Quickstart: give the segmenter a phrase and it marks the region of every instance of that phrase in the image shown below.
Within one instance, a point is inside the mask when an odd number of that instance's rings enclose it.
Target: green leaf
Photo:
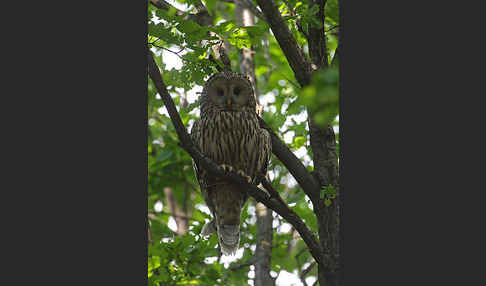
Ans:
[[[165,151],[160,153],[156,158],[157,161],[164,162],[169,162],[167,161],[172,155],[173,154],[171,150],[165,150]]]
[[[204,2],[209,14],[212,15],[214,15],[216,8],[217,1],[215,0],[205,0]]]
[[[339,9],[338,0],[328,0],[326,1],[325,10],[326,20],[332,23],[333,24],[338,24],[339,22]]]
[[[299,148],[305,145],[306,141],[306,137],[302,136],[296,136],[298,137],[294,137],[293,141],[295,150],[296,149],[300,149]]]
[[[153,270],[161,266],[161,258],[157,256],[153,256],[148,258],[148,268],[149,276],[147,277],[150,277]]]
[[[324,199],[326,195],[326,189],[321,189],[320,192],[320,199]]]
[[[193,33],[198,31],[202,29],[202,28],[200,25],[193,21],[183,21],[176,26],[178,30],[182,32],[183,33]]]

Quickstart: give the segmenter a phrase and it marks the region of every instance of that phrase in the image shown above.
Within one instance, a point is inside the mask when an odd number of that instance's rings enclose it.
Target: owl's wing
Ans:
[[[199,144],[201,136],[200,124],[200,120],[196,120],[193,125],[190,132],[190,136],[192,140],[196,147],[200,148]],[[193,167],[196,177],[197,181],[202,188],[201,181],[201,174],[195,161],[193,159]]]
[[[257,169],[259,171],[256,171],[264,176],[265,176],[267,172],[267,168],[271,158],[272,150],[271,138],[269,132],[261,127],[260,132],[260,140],[261,152],[259,157]]]
[[[214,213],[214,208],[212,200],[209,198],[208,189],[207,176],[205,171],[197,165],[193,159],[193,167],[197,181],[198,181],[203,198],[211,212]],[[202,133],[201,127],[200,120],[196,120],[193,125],[191,129],[190,137],[197,148],[198,147],[202,152],[201,148],[203,132]]]

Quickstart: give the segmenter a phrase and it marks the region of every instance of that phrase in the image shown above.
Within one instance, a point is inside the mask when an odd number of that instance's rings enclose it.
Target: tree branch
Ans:
[[[339,46],[338,46],[335,51],[335,53],[331,62],[331,66],[333,66],[339,68],[339,64],[340,50],[341,50]]]
[[[276,6],[272,0],[257,0],[257,1],[269,24],[275,37],[286,57],[292,69],[297,80],[301,86],[307,86],[311,81],[311,66],[302,50],[292,35]]]
[[[305,277],[314,267],[316,263],[315,259],[314,261],[312,261],[310,265],[305,269],[302,272],[301,277],[300,275],[301,280],[304,280],[305,282]]]
[[[147,224],[148,238],[148,243],[152,244],[153,246],[153,243],[151,231],[149,222],[147,219],[147,223],[146,226]]]
[[[322,261],[321,253],[321,248],[314,234],[308,228],[299,216],[291,209],[286,205],[280,197],[276,198],[268,195],[256,186],[248,183],[245,178],[233,172],[225,172],[221,167],[205,156],[196,148],[192,141],[183,124],[172,99],[167,90],[155,61],[151,52],[147,48],[148,64],[148,73],[161,97],[165,105],[172,122],[176,130],[178,137],[181,142],[181,147],[190,154],[197,164],[209,172],[216,176],[223,177],[229,181],[239,186],[241,191],[245,191],[251,196],[276,212],[290,223],[297,230],[304,241],[307,245],[314,259],[319,262]],[[271,184],[266,182],[267,186]]]
[[[189,220],[190,221],[198,221],[190,217],[189,217],[185,215],[174,215],[174,214],[162,211],[158,213],[162,215],[164,215],[171,216],[175,218],[176,217]],[[148,212],[148,217],[151,221],[152,220],[160,221],[156,214]]]
[[[259,122],[261,127],[265,129],[269,132],[271,136],[272,146],[272,151],[277,157],[286,167],[312,201],[316,201],[319,197],[320,188],[318,183],[298,158],[288,148],[273,131],[267,124],[263,119],[259,118]]]
[[[238,270],[242,268],[250,266],[254,264],[254,262],[252,259],[251,261],[235,265],[232,266],[228,268],[229,270],[234,271]]]
[[[308,286],[307,282],[305,280],[305,276],[313,269],[316,264],[316,262],[317,261],[313,260],[308,267],[303,270],[301,270],[301,266],[300,262],[296,259],[298,267],[298,269],[299,277],[301,281],[304,286]]]
[[[296,261],[299,277],[301,281],[304,286],[308,286],[308,285],[305,280],[305,279],[302,278],[302,269],[301,271],[302,266],[298,258],[307,248],[304,248],[294,257]]]
[[[248,0],[222,0],[222,2],[237,4],[238,4],[245,8],[249,9],[252,13],[254,15],[260,19],[264,21],[266,21],[265,15],[255,6],[254,6],[252,2]]]
[[[310,24],[309,26],[307,39],[309,47],[309,54],[312,61],[314,65],[313,69],[318,69],[322,66],[327,67],[328,65],[325,30],[324,29],[324,19],[325,21],[324,11],[326,0],[313,0],[315,1],[310,1],[309,8],[313,7],[314,5],[318,5],[319,9],[317,16],[321,24],[321,27],[314,27]]]
[[[175,9],[176,10],[176,14],[179,16],[185,13],[185,12],[178,9],[166,1],[162,0],[150,0],[150,3],[156,7],[160,9],[168,10],[171,8]]]
[[[212,23],[212,18],[207,11],[204,6],[198,6],[197,9],[197,13],[191,13],[187,14],[184,18],[186,20],[192,20],[202,26],[206,26]],[[188,12],[186,12],[178,9],[164,0],[150,0],[150,3],[159,9],[168,10],[171,8],[175,9],[177,15],[180,16]]]
[[[296,24],[299,31],[300,31],[307,39],[308,35],[304,30],[299,19],[296,19]],[[283,0],[283,1],[286,5],[290,12],[291,17],[292,16],[295,16],[295,13],[293,8],[287,0]]]
[[[254,6],[252,2],[248,0],[236,0],[235,2],[241,3],[241,5],[250,10],[255,16],[264,21],[266,21],[266,18],[264,14],[255,6]]]

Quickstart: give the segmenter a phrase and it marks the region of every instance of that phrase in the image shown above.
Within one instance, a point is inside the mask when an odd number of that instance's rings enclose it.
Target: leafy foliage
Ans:
[[[208,59],[212,46],[219,43],[216,35],[231,45],[229,56],[234,70],[239,71],[239,49],[250,46],[254,51],[255,72],[261,102],[264,106],[263,118],[299,158],[309,170],[313,169],[307,122],[307,110],[320,125],[337,125],[338,103],[338,70],[333,68],[315,73],[311,85],[303,89],[298,86],[294,75],[279,45],[271,32],[267,23],[259,19],[254,26],[240,28],[234,17],[234,4],[221,1],[207,0],[203,2],[214,21],[212,26],[201,26],[194,21],[185,19],[189,13],[196,13],[195,5],[200,1],[179,0],[167,1],[188,12],[178,16],[175,9],[163,10],[149,4],[148,19],[148,47],[156,54],[155,59],[184,124],[189,130],[199,113],[197,92],[212,73],[216,72],[216,64]],[[178,137],[153,84],[149,79],[148,88],[148,207],[153,244],[148,245],[148,273],[149,285],[248,285],[249,276],[252,271],[248,266],[237,267],[253,260],[255,253],[257,230],[254,202],[251,198],[242,213],[240,250],[236,258],[230,261],[224,256],[219,263],[216,235],[206,239],[199,235],[202,227],[210,219],[192,169],[192,159],[178,144]],[[276,214],[273,221],[272,275],[280,275],[283,271],[300,273],[313,260],[305,244],[295,231]],[[309,26],[315,27],[323,24],[326,30],[337,31],[338,17],[337,0],[328,0],[325,8],[326,16],[324,24],[316,17],[316,7],[308,8],[308,1],[287,0],[293,9],[293,16],[284,1],[275,1],[295,38],[302,47],[307,51],[307,38],[298,30],[297,23],[307,30]],[[312,209],[312,204],[281,162],[273,156],[270,164],[269,173],[273,186],[313,232],[317,232],[317,221]],[[168,188],[174,196],[177,205],[186,217],[188,229],[186,233],[177,233],[175,215],[165,191]],[[338,35],[327,33],[327,44],[330,63],[337,45]],[[332,201],[333,195],[332,190],[324,189],[321,195]],[[317,277],[316,266],[306,277]],[[166,68],[174,64],[174,58],[181,66]]]

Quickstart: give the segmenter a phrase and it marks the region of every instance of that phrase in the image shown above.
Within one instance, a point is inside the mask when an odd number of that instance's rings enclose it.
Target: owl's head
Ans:
[[[254,110],[256,106],[253,89],[251,83],[247,77],[240,73],[224,71],[226,72],[217,73],[210,77],[204,87],[201,97],[201,109],[206,108],[206,105],[217,108],[218,110],[225,111],[236,111],[245,109],[246,106]]]

